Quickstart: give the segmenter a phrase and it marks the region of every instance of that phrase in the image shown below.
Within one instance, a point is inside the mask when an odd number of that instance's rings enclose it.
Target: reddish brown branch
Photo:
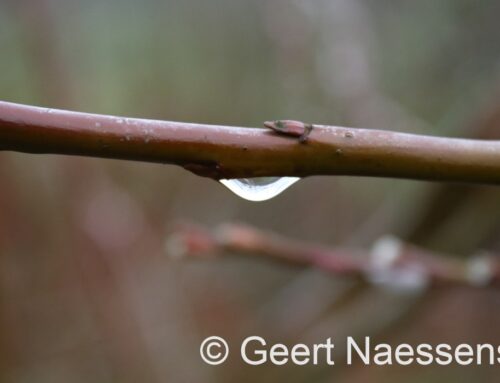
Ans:
[[[72,112],[0,102],[0,150],[40,153],[66,154],[176,164],[201,175],[217,179],[224,178],[243,178],[265,176],[359,175],[499,184],[500,180],[500,141],[489,141],[433,137],[385,131],[315,125],[306,142],[301,144],[295,137],[283,135],[267,129],[245,128],[128,118]]]
[[[188,225],[181,225],[174,230],[167,239],[166,251],[170,256],[177,257],[181,256],[210,257],[224,254],[237,253],[263,257],[301,266],[311,265],[334,274],[365,278],[371,281],[403,286],[431,282],[435,285],[458,284],[468,284],[473,286],[500,285],[500,264],[497,257],[489,255],[476,256],[465,262],[449,256],[433,253],[399,241],[393,238],[385,238],[377,242],[371,250],[334,248],[296,241],[240,224],[227,224],[219,227],[213,232],[196,226]]]

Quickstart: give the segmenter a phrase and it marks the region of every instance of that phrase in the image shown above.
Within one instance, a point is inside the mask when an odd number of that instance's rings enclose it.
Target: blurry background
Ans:
[[[180,219],[211,226],[228,221],[240,221],[301,240],[335,245],[368,247],[382,235],[390,233],[432,249],[467,258],[479,249],[500,250],[500,189],[491,187],[470,187],[381,179],[338,177],[307,178],[270,202],[252,203],[240,199],[219,184],[171,166],[86,158],[0,153],[0,381],[5,382],[325,382],[468,381],[489,382],[498,376],[498,367],[403,367],[329,366],[309,367],[245,367],[235,354],[220,368],[204,365],[197,350],[204,337],[215,334],[225,337],[234,348],[247,336],[257,334],[272,342],[323,342],[327,336],[342,344],[346,336],[372,336],[373,341],[393,343],[500,343],[500,295],[492,289],[449,288],[418,295],[373,288],[313,269],[301,270],[260,258],[228,257],[212,261],[171,261],[163,248],[169,227]],[[182,1],[138,0],[1,0],[0,5],[0,100],[107,114],[243,126],[260,126],[263,120],[286,118],[320,123],[467,137],[500,138],[500,1],[383,1],[339,0],[310,1],[196,0]]]

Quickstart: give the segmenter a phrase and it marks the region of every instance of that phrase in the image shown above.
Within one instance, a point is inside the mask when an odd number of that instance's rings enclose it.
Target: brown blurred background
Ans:
[[[163,248],[171,224],[183,220],[210,226],[229,221],[240,221],[301,240],[335,245],[368,247],[380,236],[391,233],[416,244],[466,258],[481,249],[496,251],[500,248],[500,189],[492,187],[470,187],[421,182],[341,177],[314,177],[303,180],[272,201],[257,203],[245,202],[215,182],[195,176],[177,167],[87,158],[0,153],[0,381],[5,382],[367,382],[425,381],[492,382],[500,372],[498,367],[396,367],[337,366],[301,367],[245,367],[235,354],[219,367],[206,366],[197,350],[204,337],[215,334],[225,337],[234,348],[247,336],[257,334],[272,342],[323,342],[327,336],[342,342],[349,335],[392,343],[500,343],[500,294],[492,289],[452,288],[412,294],[365,286],[345,277],[335,277],[313,269],[298,269],[257,258],[233,256],[211,261],[171,261]],[[138,0],[1,0],[0,5],[0,100],[107,114],[243,126],[260,126],[263,120],[283,118],[330,124],[465,137],[500,138],[500,1],[388,1],[334,0],[314,1],[194,0],[184,1]]]

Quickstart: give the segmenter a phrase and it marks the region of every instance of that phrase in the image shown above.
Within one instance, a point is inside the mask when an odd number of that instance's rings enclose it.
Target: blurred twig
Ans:
[[[435,137],[377,130],[357,129],[329,126],[315,125],[305,144],[294,137],[285,135],[269,130],[126,118],[73,112],[0,102],[0,149],[32,153],[48,153],[78,155],[177,164],[200,175],[217,179],[268,176],[351,175],[360,175],[499,184],[500,180],[500,141],[486,141]]]
[[[344,248],[334,248],[297,241],[241,224],[225,224],[212,231],[192,225],[180,225],[168,236],[166,250],[169,255],[175,257],[185,256],[210,257],[225,253],[235,252],[251,255],[257,255],[297,265],[312,265],[331,273],[365,279],[371,282],[402,288],[422,288],[429,284],[438,285],[462,284],[474,286],[500,285],[500,263],[495,256],[487,254],[476,255],[465,262],[445,255],[427,251],[392,237],[385,237],[378,240],[371,250]]]
[[[35,86],[35,92],[40,99],[68,106],[74,104],[73,80],[69,72],[67,59],[62,42],[64,36],[59,31],[62,21],[59,17],[55,3],[49,0],[25,0],[12,2],[12,17],[19,20],[21,37],[20,44],[33,64],[31,68],[32,74],[32,80]]]
[[[468,185],[440,185],[428,196],[428,200],[421,209],[420,217],[412,231],[409,235],[409,239],[413,242],[430,244],[432,237],[437,233],[437,228],[441,228],[454,219],[459,207],[477,203],[484,199],[484,195],[488,190]],[[486,140],[496,140],[500,139],[500,104],[498,101],[500,93],[500,82],[499,80],[487,106],[480,111],[479,115],[474,117],[471,122],[467,124],[468,137]],[[497,237],[497,225],[490,229],[492,233],[485,233],[481,234],[483,239],[492,236]]]

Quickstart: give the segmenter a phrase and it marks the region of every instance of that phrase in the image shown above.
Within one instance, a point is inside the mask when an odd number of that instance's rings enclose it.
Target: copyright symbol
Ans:
[[[204,361],[208,364],[213,365],[218,365],[222,363],[227,359],[229,351],[228,345],[226,341],[222,338],[217,336],[210,336],[204,340],[200,346],[200,355]]]

